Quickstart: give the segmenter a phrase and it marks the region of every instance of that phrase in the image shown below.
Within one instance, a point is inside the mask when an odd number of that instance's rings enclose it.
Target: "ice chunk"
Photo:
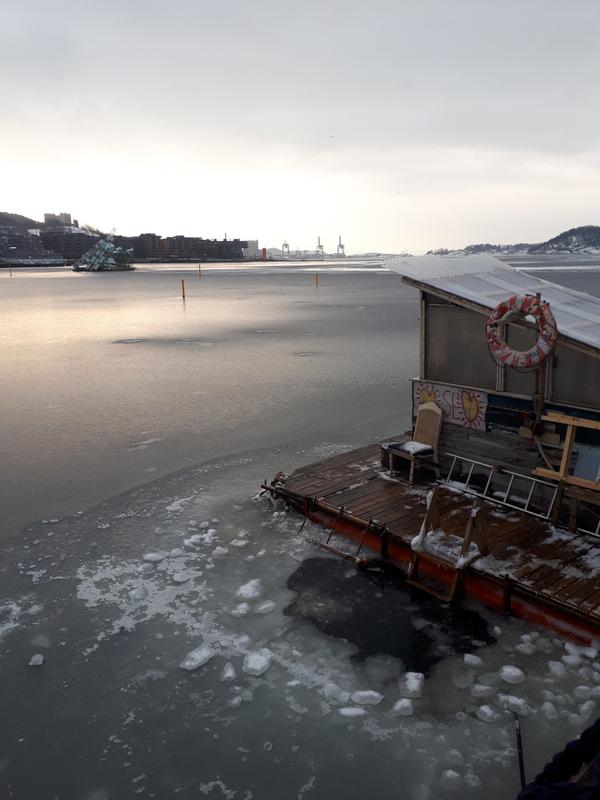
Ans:
[[[536,653],[537,649],[535,645],[531,642],[523,642],[516,645],[515,649],[522,654],[527,655],[532,655]]]
[[[525,700],[519,697],[512,695],[499,694],[497,697],[497,701],[500,706],[523,716],[526,716],[530,714],[530,709]]]
[[[566,669],[564,664],[559,661],[550,660],[548,663],[549,672],[556,677],[563,677],[566,673]]]
[[[343,705],[347,703],[350,697],[350,693],[341,689],[336,683],[326,683],[320,691],[329,702],[334,702]]]
[[[402,696],[408,698],[417,698],[421,697],[424,681],[424,676],[422,673],[414,672],[408,672],[399,679],[399,691]]]
[[[465,653],[463,659],[466,666],[473,667],[480,667],[483,663],[482,659],[478,656],[470,653]]]
[[[190,574],[184,570],[179,572],[173,573],[172,578],[175,583],[181,584],[187,582],[190,578]]]
[[[143,557],[144,561],[151,563],[158,563],[163,561],[166,557],[166,553],[158,552],[148,552]]]
[[[254,606],[254,612],[258,614],[267,614],[271,612],[276,608],[276,604],[270,600],[266,600],[259,603]]]
[[[583,703],[579,705],[579,710],[581,718],[584,723],[587,723],[590,719],[595,713],[596,708],[596,704],[594,700],[588,700]]]
[[[245,616],[249,613],[250,607],[247,602],[240,603],[230,611],[230,614],[235,617],[238,618]]]
[[[392,709],[392,713],[396,716],[411,716],[413,713],[413,704],[410,698],[402,698],[394,703]]]
[[[450,749],[447,754],[446,761],[450,764],[457,766],[464,764],[464,759],[462,754],[459,750],[455,749]]]
[[[206,644],[200,646],[189,652],[180,664],[180,668],[185,670],[192,671],[207,663],[215,654],[213,648]]]
[[[482,698],[491,696],[495,690],[492,686],[481,684],[475,684],[471,686],[470,692],[473,697],[478,698]]]
[[[227,682],[235,680],[237,674],[235,668],[231,662],[227,662],[224,666],[221,672],[220,677],[221,682]]]
[[[574,688],[573,693],[574,697],[578,700],[589,700],[592,695],[592,691],[591,687],[583,685],[579,685]]]
[[[463,786],[463,778],[458,772],[448,769],[443,772],[439,782],[440,788],[441,788],[447,791],[457,791]]]
[[[218,546],[212,551],[212,555],[215,559],[216,558],[222,557],[228,554],[228,549],[224,547]]]
[[[514,684],[519,684],[525,680],[525,675],[521,669],[512,665],[505,665],[500,668],[499,673],[501,679],[507,683]]]
[[[143,564],[137,568],[137,572],[141,574],[146,574],[150,573],[154,571],[154,567],[152,563],[145,563]]]
[[[369,690],[365,690],[363,691],[355,691],[351,696],[351,700],[354,704],[361,705],[376,705],[383,699],[383,695],[377,691]]]
[[[243,600],[251,600],[259,598],[263,590],[262,584],[260,579],[253,579],[238,588],[236,595],[239,598]]]
[[[452,675],[452,681],[455,686],[460,689],[465,689],[469,688],[472,684],[474,679],[472,674],[468,673],[461,673],[459,672]]]
[[[491,706],[487,705],[483,705],[476,710],[476,715],[479,720],[486,722],[493,722],[498,718],[498,714]]]
[[[169,555],[172,557],[179,557],[183,555],[183,550],[180,548],[174,548],[170,551]]]
[[[367,712],[364,708],[360,707],[353,707],[344,707],[339,709],[339,714],[345,717],[354,718],[365,716]]]
[[[140,585],[135,588],[129,591],[128,595],[131,601],[135,603],[143,601],[147,595],[147,591],[145,585]]]
[[[261,650],[247,653],[243,662],[243,669],[247,674],[255,676],[260,676],[268,670],[272,662],[273,654],[268,648],[262,648]]]
[[[577,653],[570,654],[564,655],[561,658],[562,662],[567,666],[576,667],[580,666],[582,660],[580,655]]]
[[[232,540],[231,539],[230,545],[234,547],[241,548],[246,546],[250,543],[244,539],[236,538]]]
[[[552,702],[546,700],[542,705],[540,710],[548,720],[554,720],[558,718],[558,714],[556,708]]]
[[[43,666],[45,659],[43,655],[39,653],[36,654],[32,655],[28,663],[29,666],[33,666],[38,667]]]

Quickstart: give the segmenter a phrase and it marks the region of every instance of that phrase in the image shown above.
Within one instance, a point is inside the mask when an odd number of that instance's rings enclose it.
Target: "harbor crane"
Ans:
[[[318,241],[316,251],[316,252],[319,258],[324,256],[324,248],[321,242],[320,236],[318,236]]]
[[[282,256],[289,257],[290,253],[290,249],[289,244],[285,240],[282,245]]]
[[[341,235],[339,237],[337,248],[337,255],[340,257],[345,257],[345,246],[342,242]]]

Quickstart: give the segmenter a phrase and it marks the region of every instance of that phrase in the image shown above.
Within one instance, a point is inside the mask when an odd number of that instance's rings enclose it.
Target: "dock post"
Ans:
[[[315,287],[319,288],[319,275],[317,272],[315,275]]]
[[[201,278],[202,276],[201,266],[202,265],[198,264],[198,277]]]
[[[185,290],[185,282],[182,278],[181,283],[182,299],[184,300],[186,299]]]

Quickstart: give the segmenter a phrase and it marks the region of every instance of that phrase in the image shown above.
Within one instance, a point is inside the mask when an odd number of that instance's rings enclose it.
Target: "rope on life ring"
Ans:
[[[486,321],[485,332],[490,352],[497,364],[512,367],[516,369],[533,369],[543,362],[552,352],[558,335],[558,331],[555,318],[548,303],[533,295],[514,295],[498,304]],[[533,316],[538,330],[538,339],[533,347],[525,351],[518,351],[513,349],[505,342],[501,338],[502,327],[507,323],[521,316]]]

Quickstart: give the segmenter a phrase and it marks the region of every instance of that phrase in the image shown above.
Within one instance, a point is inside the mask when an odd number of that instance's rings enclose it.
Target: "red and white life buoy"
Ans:
[[[487,319],[485,331],[489,349],[492,356],[497,363],[519,369],[532,369],[544,361],[553,350],[558,334],[555,318],[550,309],[549,304],[532,295],[513,295],[506,300],[498,304]],[[513,349],[505,342],[501,340],[501,329],[503,325],[519,316],[532,316],[535,320],[538,331],[538,338],[536,344],[530,349],[526,351],[517,351]]]

